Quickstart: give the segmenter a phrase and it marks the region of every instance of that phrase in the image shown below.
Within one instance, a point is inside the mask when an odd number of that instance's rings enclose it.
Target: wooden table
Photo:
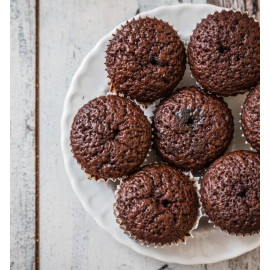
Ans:
[[[139,255],[116,241],[99,227],[95,222],[84,210],[73,192],[64,168],[60,146],[60,122],[64,99],[73,75],[84,57],[101,37],[121,22],[140,12],[162,5],[170,5],[185,2],[204,3],[207,1],[148,0],[24,0],[11,0],[11,154],[11,269],[30,269],[57,270],[110,269],[114,270],[149,269],[216,269],[220,270],[231,269],[259,269],[259,249],[232,260],[210,265],[187,266],[165,263]],[[259,2],[252,0],[226,0],[208,1],[208,2],[227,7],[239,8],[255,15],[259,20]]]

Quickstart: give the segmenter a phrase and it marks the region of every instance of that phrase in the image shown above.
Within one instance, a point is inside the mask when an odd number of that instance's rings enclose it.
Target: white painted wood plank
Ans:
[[[175,0],[127,0],[99,1],[89,0],[63,1],[48,0],[41,1],[40,20],[41,27],[40,32],[40,67],[41,123],[40,152],[41,166],[40,179],[41,183],[40,192],[40,264],[41,270],[54,269],[77,269],[81,270],[88,269],[141,269],[185,269],[195,270],[204,269],[245,269],[245,267],[257,266],[258,260],[257,250],[238,259],[213,265],[187,266],[163,263],[137,254],[131,250],[119,244],[109,235],[101,229],[97,225],[90,216],[86,214],[72,190],[64,169],[60,145],[60,121],[64,98],[72,77],[84,57],[100,38],[116,25],[135,14],[139,8],[140,12],[154,8],[161,5],[179,3]]]
[[[11,100],[11,180],[10,184],[11,200],[11,215],[10,219],[11,225],[11,230],[10,243],[11,253],[10,258],[12,270],[19,269],[32,269],[34,261],[35,247],[35,162],[34,139],[35,82],[34,80],[35,68],[35,11],[34,0],[17,1],[13,0],[11,3]]]
[[[98,266],[102,269],[113,269],[112,264],[127,265],[138,258],[143,257],[135,254],[130,250],[117,243],[97,226],[95,222],[87,215],[74,195],[64,170],[60,145],[60,120],[64,98],[72,77],[82,59],[98,40],[114,26],[135,14],[138,7],[136,1],[126,1],[126,8],[118,8],[123,1],[110,1],[109,5],[104,1],[78,1],[74,2],[68,1],[42,1],[41,6],[40,35],[40,94],[41,126],[40,133],[41,149],[40,156],[41,162],[40,183],[40,261],[41,269],[89,269],[91,265],[95,270]],[[150,266],[151,259],[144,258],[137,260],[142,264]],[[124,258],[119,259],[118,252],[122,253]],[[153,262],[158,266],[162,263]],[[106,242],[106,248],[103,247]]]
[[[138,0],[138,5],[140,12],[141,12],[153,9],[160,6],[168,5],[172,5],[179,4],[179,1],[177,0]]]
[[[208,2],[205,0],[193,0],[192,3],[197,4],[205,4]]]

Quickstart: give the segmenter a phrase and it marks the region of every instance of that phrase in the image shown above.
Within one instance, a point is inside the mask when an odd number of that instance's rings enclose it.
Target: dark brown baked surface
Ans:
[[[74,119],[70,135],[71,145],[74,156],[83,169],[90,177],[107,179],[120,177],[129,174],[139,167],[145,159],[151,143],[151,127],[149,122],[141,109],[133,102],[125,98],[112,95],[95,98],[90,101],[80,109]]]
[[[212,164],[207,171],[201,183],[201,202],[206,213],[214,224],[222,229],[230,233],[243,235],[258,232],[260,228],[260,162],[258,153],[249,151],[237,151],[235,152],[228,153],[221,157]]]
[[[174,94],[163,101],[156,109],[153,122],[155,139],[154,144],[158,154],[167,162],[171,164],[186,170],[194,170],[203,168],[209,164],[225,152],[231,141],[234,129],[233,117],[230,110],[225,102],[221,99],[209,94],[204,90],[194,87],[187,87],[179,90]]]
[[[190,39],[188,47],[188,58],[192,73],[196,80],[205,88],[210,92],[215,93],[219,95],[226,96],[234,95],[248,91],[259,82],[260,76],[260,30],[259,23],[254,21],[253,18],[249,18],[247,14],[241,14],[240,12],[228,11],[223,10],[221,13],[216,12],[212,15],[209,15],[197,25]]]
[[[136,100],[140,102],[151,102],[157,99],[165,96],[171,93],[183,76],[185,70],[186,56],[184,46],[177,33],[167,22],[153,18],[140,18],[126,23],[114,36],[110,42],[106,51],[106,64],[107,70],[111,83],[111,88],[115,91]]]
[[[197,193],[192,182],[182,173],[169,165],[163,164],[155,164],[146,166],[122,182],[118,193],[118,197],[115,204],[116,211],[118,211],[118,217],[122,220],[120,224],[126,227],[126,231],[131,233],[131,236],[146,243],[156,245],[160,244],[162,245],[177,242],[184,239],[193,227],[197,219],[198,215],[199,203]]]
[[[260,85],[257,85],[249,94],[246,99],[243,107],[241,119],[242,121],[242,125],[243,131],[247,140],[251,145],[252,147],[258,151],[260,151]]]

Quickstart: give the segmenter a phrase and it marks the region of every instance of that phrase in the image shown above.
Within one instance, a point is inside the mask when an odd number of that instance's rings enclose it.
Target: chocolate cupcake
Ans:
[[[71,145],[73,154],[84,171],[92,178],[98,179],[102,178],[105,180],[122,177],[134,171],[142,164],[145,159],[151,143],[151,127],[149,122],[141,109],[133,102],[125,98],[112,95],[95,98],[90,101],[80,109],[74,119],[70,135]]]
[[[151,102],[159,98],[166,96],[172,92],[183,76],[185,70],[186,58],[184,46],[177,33],[167,22],[153,18],[146,17],[128,22],[115,34],[110,42],[106,51],[106,64],[108,75],[110,79],[111,90],[141,102]]]
[[[202,181],[200,190],[202,206],[211,221],[217,226],[231,234],[239,234],[244,235],[259,232],[260,226],[260,162],[258,153],[249,151],[238,151],[234,152],[228,153],[221,157],[212,164],[207,171]]]
[[[231,141],[233,134],[234,126],[232,113],[225,102],[221,99],[209,94],[205,91],[199,88],[193,87],[187,87],[179,90],[174,94],[162,102],[155,110],[153,122],[155,139],[154,144],[158,154],[162,157],[163,160],[171,164],[179,167],[185,170],[192,170],[200,169],[208,165],[225,152]]]
[[[185,175],[171,166],[164,164],[155,164],[146,166],[141,169],[127,179],[123,180],[116,194],[116,201],[114,205],[115,213],[117,221],[122,229],[141,244],[157,246],[167,245],[181,241],[185,241],[186,237],[190,236],[190,232],[198,225],[198,220],[200,216],[200,207],[197,193],[193,182]]]
[[[245,136],[247,140],[251,145],[252,147],[258,151],[260,151],[260,85],[257,85],[249,94],[246,99],[243,107],[241,119],[242,124],[242,128],[244,132]]]
[[[216,12],[212,15],[209,15],[197,25],[190,39],[188,47],[188,58],[191,70],[193,75],[200,85],[207,89],[208,91],[219,95],[226,96],[236,95],[248,91],[259,82],[260,76],[260,30],[259,23],[255,21],[246,14],[241,14],[240,12],[228,11],[223,10],[222,12]]]

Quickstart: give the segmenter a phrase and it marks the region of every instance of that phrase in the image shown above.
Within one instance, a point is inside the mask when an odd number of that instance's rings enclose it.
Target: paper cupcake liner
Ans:
[[[257,150],[253,148],[249,142],[247,140],[244,133],[242,126],[242,111],[239,113],[240,116],[239,125],[240,123],[239,128],[241,132],[241,137],[245,138],[245,144],[250,146],[249,150],[253,151],[257,151]],[[244,110],[243,109],[243,105],[241,105],[241,110]]]
[[[181,242],[182,243],[186,245],[186,241],[189,237],[194,238],[192,232],[198,228],[200,219],[202,217],[202,213],[201,208],[202,208],[201,203],[198,197],[199,205],[197,218],[192,228],[191,229],[184,237],[172,242],[164,244],[158,243],[150,243],[150,242],[139,239],[126,229],[126,226],[122,223],[122,219],[119,216],[119,211],[118,211],[116,206],[117,200],[119,196],[118,193],[120,189],[122,182],[121,180],[120,183],[115,191],[115,198],[113,206],[114,212],[115,218],[116,216],[116,221],[125,234],[126,234],[136,242],[140,244],[145,246],[150,247],[150,246],[155,248],[159,247],[163,248],[164,247],[170,247],[174,245],[178,246]],[[199,197],[198,190],[198,178],[197,180],[195,176],[194,178],[192,174],[193,173],[190,172],[186,173],[182,173],[190,178],[189,179],[189,180],[194,182],[194,187]]]

